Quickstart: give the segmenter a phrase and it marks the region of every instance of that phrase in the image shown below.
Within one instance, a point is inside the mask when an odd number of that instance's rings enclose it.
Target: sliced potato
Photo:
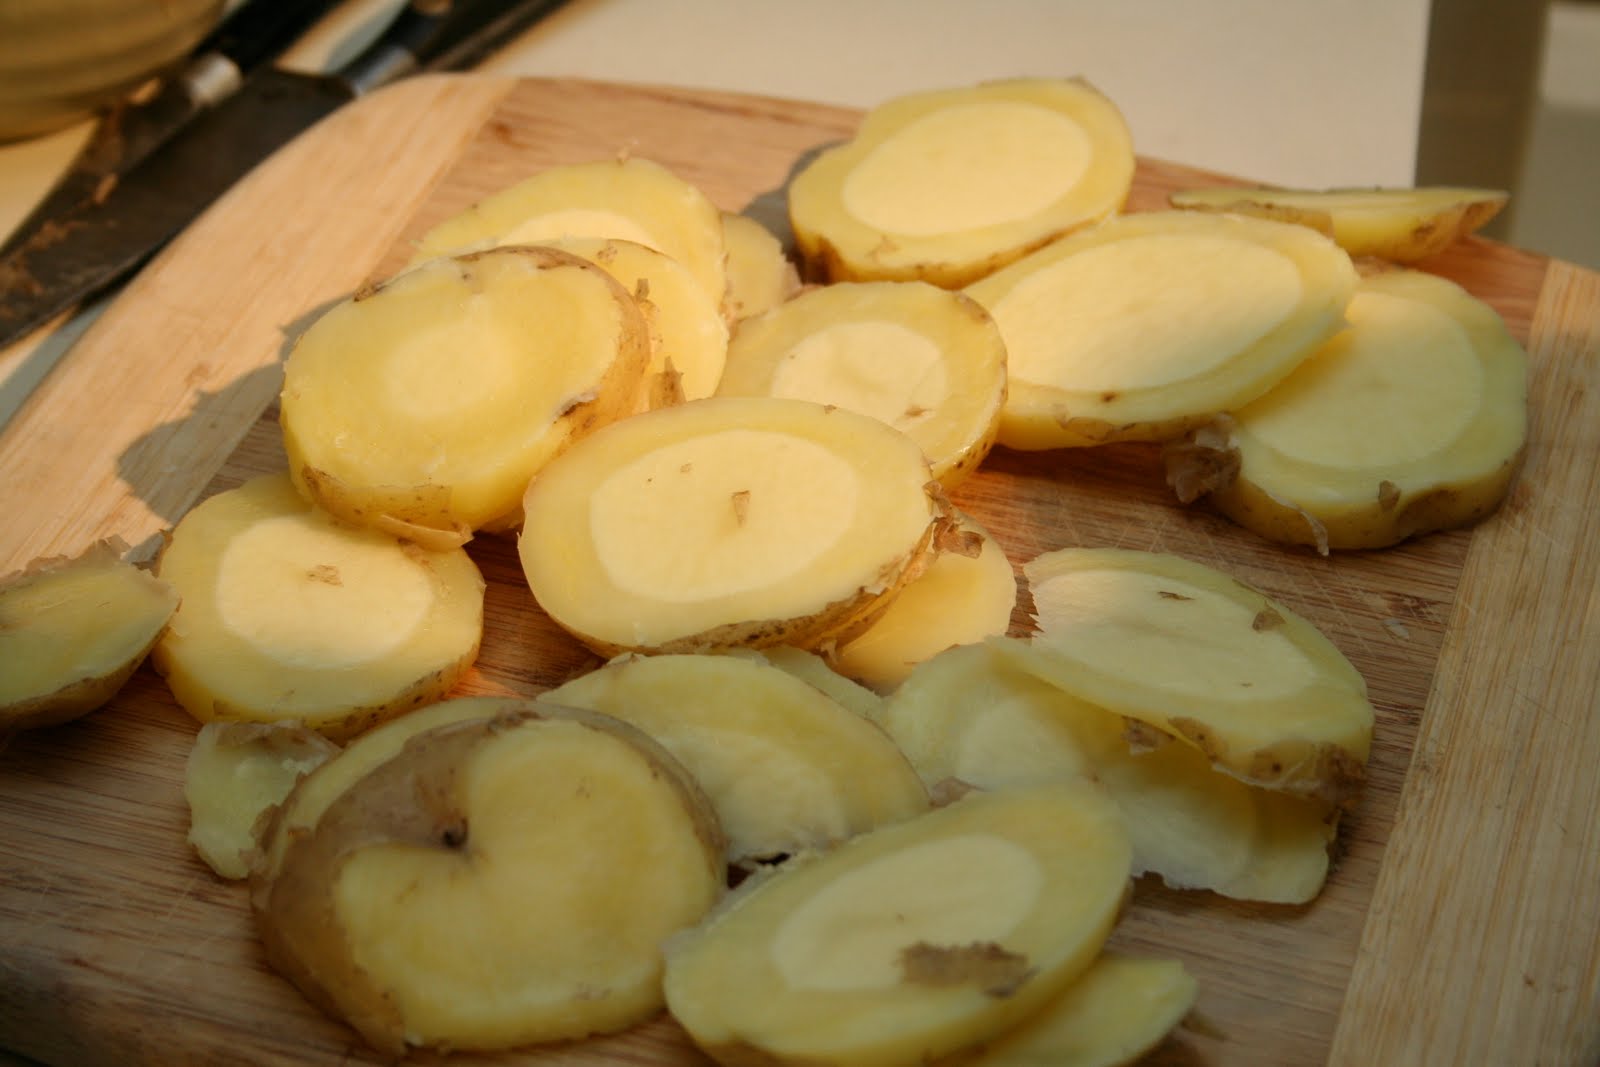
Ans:
[[[1179,961],[1105,953],[1060,996],[1035,1015],[982,1049],[955,1057],[948,1067],[1120,1067],[1134,1063],[1158,1046],[1188,1016],[1198,996],[1198,983]]]
[[[920,280],[951,288],[963,286],[1055,238],[1103,219],[1121,209],[1131,186],[1135,159],[1127,125],[1115,105],[1082,79],[1021,78],[901,96],[869,110],[853,140],[822,152],[793,178],[789,187],[790,220],[808,279],[819,281]]]
[[[642,729],[681,761],[707,793],[728,839],[728,861],[735,864],[825,847],[867,829],[919,813],[930,805],[926,790],[905,757],[882,731],[806,682],[760,658],[701,655],[624,656],[542,695],[539,701],[587,708],[617,717]]]
[[[1407,264],[1429,257],[1490,222],[1510,200],[1507,191],[1459,187],[1298,189],[1221,187],[1203,187],[1177,191],[1168,198],[1173,207],[1254,215],[1309,226],[1329,236],[1353,256],[1373,256]]]
[[[940,783],[959,782],[982,789],[1002,789],[1060,780],[1091,780],[1100,784],[1120,809],[1132,844],[1134,874],[1155,873],[1173,888],[1211,890],[1231,898],[1300,904],[1316,896],[1325,880],[1336,819],[1328,805],[1299,796],[1253,787],[1214,769],[1203,752],[1182,743],[1134,744],[1125,718],[1060,689],[1016,661],[1043,654],[1022,642],[1006,640],[953,648],[920,665],[884,702],[876,717],[910,759],[932,791],[941,791]]]
[[[190,813],[189,842],[203,861],[224,879],[242,879],[248,874],[266,822],[274,808],[283,801],[300,778],[331,758],[340,749],[317,732],[289,723],[209,722],[200,728],[185,764],[184,794]]]
[[[724,212],[722,216],[726,249],[727,291],[724,300],[724,311],[729,320],[735,322],[770,310],[798,293],[801,285],[797,267],[787,256],[779,238],[758,221],[747,215]]]
[[[0,581],[0,733],[60,724],[82,716],[109,702],[144,661],[178,607],[179,592],[126,559],[126,545],[102,540],[77,556],[42,559]]]
[[[836,647],[827,657],[838,671],[884,693],[901,683],[915,666],[949,647],[972,643],[1007,632],[1018,600],[1018,584],[1009,559],[987,530],[969,516],[959,515],[957,531],[966,538],[963,550],[949,548],[939,554],[923,574],[902,589],[884,612],[861,633]]]
[[[971,794],[935,811],[860,835],[817,859],[790,863],[732,894],[706,921],[669,943],[665,984],[669,1010],[702,1048],[721,1063],[889,1066],[926,1063],[996,1036],[1040,1008],[1090,967],[1115,921],[1128,891],[1129,846],[1114,807],[1098,791],[1082,783],[1062,783],[998,793]]]
[[[497,192],[432,228],[419,242],[414,259],[418,260],[500,245],[535,244],[566,238],[618,238],[649,246],[677,260],[698,279],[709,297],[720,306],[726,292],[726,247],[721,213],[699,189],[652,160],[630,157],[551,167]]]
[[[1270,540],[1315,546],[1320,550],[1381,548],[1429,531],[1471,524],[1496,510],[1514,481],[1527,435],[1527,357],[1493,310],[1447,279],[1416,271],[1391,271],[1363,277],[1348,311],[1350,324],[1268,394],[1167,451],[1168,481],[1185,501],[1206,493],[1220,512]]]
[[[1349,256],[1329,239],[1304,227],[1260,219],[1177,211],[1129,214],[1053,243],[966,289],[997,320],[1007,349],[1009,393],[1001,419],[999,443],[1019,449],[1045,449],[1130,441],[1165,441],[1265,393],[1339,328],[1357,278]]]
[[[994,443],[1006,390],[1006,350],[998,329],[983,308],[964,296],[921,282],[844,283],[811,289],[763,315],[743,321],[729,344],[727,363],[718,391],[720,395],[788,397],[835,405],[873,416],[909,435],[927,455],[934,475],[951,490],[975,470]]]
[[[470,719],[425,731],[339,792],[310,829],[289,839],[276,873],[253,884],[253,911],[270,962],[325,1011],[345,1020],[384,1055],[399,1056],[410,1046],[492,1050],[617,1030],[647,1018],[661,1008],[662,941],[702,917],[722,891],[721,840],[710,808],[687,773],[650,739],[614,719],[572,709],[528,707],[490,719]]]
[[[909,438],[869,416],[793,399],[715,397],[633,416],[582,439],[546,467],[528,489],[519,553],[530,588],[550,618],[600,653],[704,651],[732,645],[811,644],[882,609],[887,597],[922,570],[950,519],[920,449]]]
[[[1083,700],[1168,733],[1201,750],[1217,768],[1252,784],[1303,794],[1334,804],[1350,802],[1359,788],[1370,749],[1374,715],[1363,678],[1333,644],[1308,621],[1259,592],[1210,567],[1174,555],[1128,550],[1079,548],[1045,553],[1024,565],[1038,624],[1033,654],[1014,661]]]
[[[182,604],[151,656],[179,703],[199,721],[299,722],[341,741],[381,720],[443,697],[474,661],[481,640],[485,583],[474,562],[461,548],[430,551],[369,529],[346,526],[304,501],[285,475],[264,475],[205,500],[180,520],[159,560],[158,574],[182,595]]]
[[[425,263],[329,309],[298,339],[286,363],[280,416],[290,471],[306,497],[341,518],[438,549],[462,544],[477,530],[515,516],[527,483],[542,465],[574,439],[633,410],[650,352],[649,327],[631,295],[597,265],[551,248],[510,247]]]
[[[779,645],[746,654],[757,655],[825,693],[839,704],[866,718],[873,718],[882,698],[870,689],[834,670],[820,654],[791,646]]]

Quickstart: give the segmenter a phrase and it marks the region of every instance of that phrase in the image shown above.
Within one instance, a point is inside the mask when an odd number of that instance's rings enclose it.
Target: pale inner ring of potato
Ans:
[[[1081,126],[1067,116],[1039,105],[1015,101],[986,101],[944,109],[913,121],[875,147],[851,171],[840,192],[846,212],[868,226],[895,234],[924,237],[1027,219],[1048,208],[1077,185],[1093,158],[1093,143]]]
[[[814,441],[778,431],[728,429],[657,447],[614,471],[593,489],[589,507],[589,522],[596,558],[611,582],[625,592],[660,601],[688,604],[779,584],[831,550],[850,531],[858,503],[858,475],[844,459]],[[728,455],[740,456],[738,464],[725,462]]]
[[[1478,408],[1483,386],[1483,373],[1466,332],[1451,316],[1420,302],[1382,293],[1357,293],[1346,312],[1352,326],[1245,413],[1245,425],[1263,444],[1290,458],[1321,464],[1333,456],[1346,467],[1391,467],[1431,456],[1457,440]]]
[[[1137,236],[1090,247],[1030,274],[1003,296],[991,310],[1007,343],[1008,370],[1016,379],[1079,392],[1121,391],[1182,381],[1206,373],[1243,351],[1291,315],[1302,295],[1301,273],[1289,258],[1275,250],[1242,240],[1186,234]]]
[[[496,325],[495,303],[483,296],[466,296],[451,316],[420,321],[404,335],[391,337],[382,378],[388,408],[424,425],[439,424],[453,414],[472,411],[483,406],[517,379],[516,361],[527,356],[514,350],[512,334]]]
[[[332,668],[371,662],[401,645],[423,624],[434,602],[434,589],[423,569],[389,539],[334,527],[308,516],[278,516],[260,520],[230,539],[218,562],[214,604],[226,629],[286,666]]]
[[[948,373],[938,346],[925,336],[899,323],[880,321],[845,322],[810,334],[786,354],[774,371],[771,392],[776,396],[835,404],[901,428],[927,418],[943,404],[949,393]]]
[[[1296,693],[1317,679],[1315,667],[1279,626],[1259,629],[1253,626],[1260,606],[1235,601],[1171,577],[1109,568],[1070,571],[1050,578],[1033,589],[1040,626],[1052,650],[1068,655],[1102,675],[1133,680],[1141,686],[1212,701],[1220,693],[1237,694],[1240,699],[1270,700]]]
[[[497,239],[497,244],[541,244],[566,238],[595,238],[628,240],[661,251],[658,240],[643,226],[633,219],[620,213],[596,209],[571,208],[537,215],[522,222]]]
[[[839,991],[894,987],[904,981],[903,952],[918,943],[951,948],[1004,940],[1032,912],[1045,881],[1039,862],[1023,847],[998,835],[975,833],[918,844],[886,854],[844,874],[798,905],[782,920],[769,945],[773,964],[790,988]]]

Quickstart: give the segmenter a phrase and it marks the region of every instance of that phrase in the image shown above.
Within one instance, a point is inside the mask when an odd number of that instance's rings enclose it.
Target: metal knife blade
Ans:
[[[81,150],[48,194],[0,245],[0,257],[37,239],[36,235],[97,197],[105,196],[113,184],[198,114],[235,92],[245,76],[280,54],[332,8],[334,0],[248,0],[227,16],[196,48],[189,59],[169,75],[139,89],[114,105],[99,121]]]
[[[230,186],[278,148],[349,100],[425,67],[446,54],[479,55],[503,43],[564,1],[556,0],[412,0],[377,39],[350,62],[330,75],[307,75],[269,67],[258,70],[226,101],[197,117],[120,180],[100,199],[84,206],[0,261],[0,348],[10,344],[83,299],[130,274]]]

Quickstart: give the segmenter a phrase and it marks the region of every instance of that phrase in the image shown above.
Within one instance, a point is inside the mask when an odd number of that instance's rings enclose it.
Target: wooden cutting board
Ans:
[[[1151,1059],[1160,1064],[1584,1064],[1600,1062],[1600,639],[1595,516],[1600,514],[1600,275],[1472,238],[1427,264],[1494,305],[1530,351],[1532,432],[1524,473],[1503,510],[1476,530],[1437,535],[1392,551],[1321,557],[1265,544],[1208,513],[1172,503],[1148,448],[1049,454],[996,453],[955,501],[993,530],[1015,563],[1065,544],[1116,545],[1182,553],[1230,571],[1318,623],[1365,674],[1379,715],[1368,792],[1342,829],[1338,863],[1322,896],[1306,907],[1253,906],[1141,882],[1114,941],[1122,948],[1181,957],[1202,982],[1196,1019]],[[721,205],[782,228],[782,189],[798,158],[851,132],[859,115],[832,107],[714,93],[473,76],[417,78],[357,103],[319,126],[241,184],[134,281],[0,435],[0,571],[116,533],[146,553],[196,499],[283,464],[272,409],[286,343],[325,305],[405,260],[407,241],[444,216],[543,166],[630,153],[666,163]],[[0,1045],[49,1063],[280,1064],[375,1062],[350,1031],[320,1015],[262,963],[240,886],[219,881],[188,851],[181,781],[193,725],[146,667],[104,711],[72,725],[13,738],[0,749]],[[508,542],[482,537],[470,547],[490,583],[483,657],[462,692],[533,693],[596,661],[537,612]],[[703,1064],[679,1030],[664,1017],[615,1037],[469,1062],[520,1064]],[[1159,208],[1170,189],[1216,177],[1146,159],[1129,208]]]

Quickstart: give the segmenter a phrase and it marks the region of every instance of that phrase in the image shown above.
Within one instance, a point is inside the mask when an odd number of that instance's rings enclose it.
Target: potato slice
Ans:
[[[126,546],[117,541],[99,541],[78,556],[41,559],[0,581],[0,733],[55,725],[81,717],[108,702],[142,664],[178,607],[178,591],[126,559]]]
[[[1082,79],[1019,78],[901,96],[869,110],[852,141],[824,150],[792,178],[788,192],[790,219],[807,278],[818,281],[920,280],[950,288],[963,286],[1055,238],[1103,219],[1121,209],[1131,186],[1135,158],[1126,122],[1114,104]]]
[[[1006,390],[1006,350],[997,327],[982,308],[962,295],[920,282],[841,283],[809,290],[761,316],[742,322],[730,343],[719,395],[779,396],[831,404],[873,416],[911,436],[928,457],[934,477],[951,490],[976,469],[994,443]]]
[[[733,893],[705,922],[668,943],[665,985],[669,1009],[699,1045],[721,1063],[891,1066],[926,1063],[998,1035],[1047,1003],[1090,967],[1110,931],[1128,891],[1129,845],[1113,805],[1084,783],[1058,783],[998,793],[973,793],[938,810],[858,836],[817,859],[789,863]]]
[[[539,700],[600,711],[638,726],[680,760],[706,791],[728,839],[728,862],[736,864],[825,847],[858,833],[926,810],[930,801],[915,771],[885,733],[806,682],[760,658],[707,655],[624,656],[542,695]]]
[[[348,1022],[381,1053],[399,1057],[408,1046],[491,1050],[618,1030],[651,1016],[661,1005],[662,941],[700,919],[724,886],[720,836],[709,807],[686,771],[647,737],[614,719],[578,710],[528,707],[488,719],[471,719],[426,730],[339,793],[309,830],[290,839],[276,874],[253,885],[253,910],[270,962],[325,1011]]]
[[[999,442],[1019,450],[1172,439],[1223,411],[1233,410],[1266,392],[1340,326],[1357,277],[1349,256],[1330,239],[1303,227],[1260,219],[1177,211],[1130,214],[1063,239],[970,286],[965,291],[991,312],[1006,343],[1010,391],[1001,418]]]
[[[1336,804],[1354,801],[1370,749],[1374,715],[1362,676],[1322,632],[1284,606],[1212,567],[1173,555],[1132,550],[1071,548],[1045,553],[1024,565],[1039,629],[1031,641],[1037,653],[1014,661],[1077,697],[1170,734],[1199,749],[1221,770],[1251,784],[1298,793]]]
[[[596,263],[634,295],[650,326],[651,356],[643,376],[644,388],[638,411],[713,395],[720,381],[727,356],[729,332],[721,310],[687,268],[664,253],[632,241],[618,239],[564,238],[548,244]]]
[[[569,237],[618,238],[643,244],[676,259],[700,282],[709,297],[720,306],[727,288],[725,238],[721,213],[700,190],[658,163],[642,158],[627,157],[551,167],[499,191],[434,227],[418,242],[416,260],[499,245],[538,244]]]
[[[801,285],[797,268],[786,254],[779,238],[757,220],[747,215],[725,212],[722,216],[726,249],[727,290],[724,300],[724,311],[729,320],[735,322],[770,310],[798,293]]]
[[[760,657],[823,692],[835,701],[860,716],[871,719],[881,703],[881,697],[870,689],[838,673],[817,653],[791,646],[777,645],[758,650],[729,650],[729,654],[741,654]]]
[[[1270,540],[1315,546],[1319,550],[1381,548],[1429,531],[1471,524],[1496,510],[1515,479],[1527,434],[1527,356],[1492,309],[1447,279],[1420,272],[1395,270],[1363,278],[1347,313],[1352,323],[1268,394],[1166,451],[1168,481],[1186,502],[1207,492],[1218,511]]]
[[[1215,770],[1202,752],[1179,742],[1134,745],[1125,718],[1066,692],[1028,671],[1020,660],[1045,654],[1010,639],[953,648],[920,665],[884,702],[876,719],[898,743],[932,791],[952,781],[983,789],[1003,789],[1065,779],[1097,781],[1120,808],[1132,844],[1134,874],[1153,872],[1173,888],[1211,890],[1231,898],[1299,904],[1316,897],[1326,877],[1336,818],[1328,804],[1251,786]]]
[[[957,531],[966,538],[964,549],[949,548],[939,554],[922,575],[902,589],[884,612],[862,632],[830,652],[829,659],[838,671],[885,693],[903,682],[915,666],[951,646],[973,643],[1007,631],[1018,599],[1018,583],[1009,559],[990,533],[969,516],[958,515]]]
[[[200,728],[186,762],[184,793],[190,813],[189,842],[203,861],[223,878],[239,880],[247,876],[267,819],[302,777],[336,754],[340,748],[316,732],[290,723],[210,722]]]
[[[1507,191],[1460,187],[1299,189],[1220,187],[1203,187],[1177,191],[1168,198],[1173,207],[1254,215],[1309,226],[1327,235],[1353,256],[1372,256],[1409,264],[1436,254],[1459,239],[1479,229],[1499,214],[1509,199]]]
[[[738,645],[809,644],[880,610],[889,595],[920,572],[949,523],[946,506],[920,450],[909,438],[869,416],[793,399],[716,397],[632,416],[585,438],[548,465],[527,490],[520,556],[530,588],[549,617],[600,653],[701,651]]]
[[[632,410],[650,353],[649,326],[629,293],[595,264],[550,248],[510,247],[427,262],[331,308],[298,339],[286,363],[280,416],[290,470],[306,497],[341,518],[438,549],[463,544],[477,530],[515,515],[528,482],[538,469],[572,440]]]
[[[158,574],[181,594],[184,601],[151,656],[179,703],[199,721],[300,722],[337,741],[406,710],[442,698],[474,661],[481,639],[485,583],[476,566],[461,548],[429,551],[375,531],[343,525],[303,500],[286,475],[265,475],[205,500],[179,522],[159,560]]]

